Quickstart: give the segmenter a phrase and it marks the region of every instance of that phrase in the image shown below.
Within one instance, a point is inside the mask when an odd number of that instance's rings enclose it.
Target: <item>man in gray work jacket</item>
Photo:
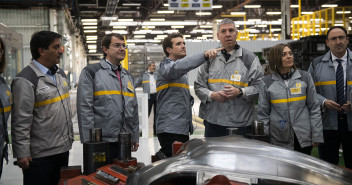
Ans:
[[[12,92],[13,98],[11,126],[13,154],[17,161],[18,166],[21,167],[24,175],[23,182],[24,185],[41,185],[58,184],[60,177],[60,169],[64,166],[68,166],[69,154],[73,140],[73,130],[71,110],[69,95],[69,82],[64,72],[56,66],[60,63],[60,58],[63,52],[60,40],[62,35],[49,31],[41,31],[33,34],[30,43],[31,54],[33,58],[30,64],[17,74],[12,83]]]
[[[234,22],[227,18],[218,24],[218,37],[222,45],[225,49],[218,53],[217,57],[214,61],[205,63],[200,67],[195,85],[195,92],[201,101],[199,116],[204,119],[205,131],[205,137],[216,137],[226,135],[226,129],[230,127],[236,127],[241,135],[251,132],[251,124],[254,118],[254,102],[258,96],[258,88],[263,75],[262,69],[258,58],[251,52],[236,44],[237,32]]]
[[[325,55],[315,58],[311,64],[309,70],[314,81],[317,93],[317,97],[322,109],[323,133],[324,139],[324,143],[319,145],[319,157],[324,160],[337,165],[339,161],[339,153],[340,145],[342,145],[345,164],[346,167],[352,169],[352,121],[351,102],[352,80],[352,52],[347,47],[349,41],[346,28],[339,26],[333,26],[327,31],[326,45],[331,49]],[[339,94],[338,89],[341,90],[341,97]],[[338,82],[340,78],[342,83]]]
[[[85,142],[89,141],[89,130],[93,128],[102,128],[102,140],[109,142],[109,158],[111,163],[118,156],[118,133],[123,132],[130,133],[132,137],[131,150],[137,151],[139,144],[139,133],[138,106],[134,86],[133,88],[134,79],[126,69],[122,68],[120,63],[125,57],[127,47],[125,44],[123,36],[119,34],[114,33],[104,36],[101,44],[104,54],[104,58],[98,63],[89,65],[82,70],[79,80],[77,95],[77,110],[80,135],[81,142]]]
[[[157,73],[155,73],[156,65],[155,67],[155,62],[151,61],[153,62],[148,63],[148,67],[147,71],[146,71],[138,77],[134,84],[135,89],[136,88],[141,84],[142,84],[143,90],[143,92],[148,94],[148,116],[150,116],[151,110],[154,105],[154,119],[153,128],[154,134],[156,133],[155,126],[155,122],[156,102],[156,85]]]
[[[212,49],[192,56],[186,57],[186,52],[185,43],[182,35],[178,33],[173,33],[164,39],[163,44],[163,50],[167,57],[161,62],[159,72],[158,70],[157,85],[157,100],[158,102],[156,114],[156,131],[161,148],[159,152],[155,155],[160,158],[168,157],[172,157],[172,145],[174,141],[185,142],[189,140],[189,133],[193,133],[191,109],[192,105],[187,76],[187,72],[197,67],[209,59],[212,59],[216,57],[216,52],[222,49]]]

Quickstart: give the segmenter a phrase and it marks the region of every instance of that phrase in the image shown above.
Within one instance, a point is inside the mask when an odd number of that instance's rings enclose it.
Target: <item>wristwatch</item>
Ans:
[[[243,96],[243,92],[241,88],[238,88],[240,92],[237,96],[237,98],[239,98]]]

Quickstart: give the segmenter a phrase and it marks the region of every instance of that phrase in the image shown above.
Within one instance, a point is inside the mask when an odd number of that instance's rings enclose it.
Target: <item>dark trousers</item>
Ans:
[[[69,153],[68,151],[63,153],[44,157],[31,159],[33,160],[32,161],[29,168],[21,170],[23,171],[23,184],[26,185],[57,185],[59,181],[60,177],[60,171],[61,167],[68,166],[69,157]]]
[[[118,142],[109,142],[109,163],[112,164],[113,162],[113,160],[114,158],[118,158]]]
[[[157,134],[158,139],[161,147],[160,151],[167,157],[172,157],[172,144],[176,141],[182,142],[183,143],[188,141],[189,140],[189,136],[187,135],[176,134],[168,133],[159,133],[161,134]]]
[[[232,127],[224,126],[213,124],[205,120],[204,119],[205,131],[205,137],[215,137],[226,136],[227,134],[227,128],[234,128]],[[251,133],[252,131],[252,126],[247,126],[245,127],[236,127],[238,128],[236,136],[237,135],[242,135],[242,136],[248,133]]]
[[[156,116],[155,118],[156,108],[156,93],[154,94],[149,94],[148,105],[148,116],[150,116],[151,111],[152,107],[153,107],[154,115],[153,129],[153,133],[156,134],[156,126],[155,122]],[[154,105],[154,108],[153,106]]]
[[[338,164],[339,160],[339,149],[341,144],[342,144],[343,154],[346,168],[352,169],[352,132],[348,130],[347,116],[345,115],[339,115],[338,120],[338,130],[323,130],[324,138],[324,144],[320,144],[318,148],[319,149],[319,153],[320,159],[324,160],[333,164]]]
[[[312,147],[313,146],[304,147],[302,148],[299,143],[298,139],[297,138],[295,133],[294,136],[294,151],[300,152],[308,155],[311,155]]]

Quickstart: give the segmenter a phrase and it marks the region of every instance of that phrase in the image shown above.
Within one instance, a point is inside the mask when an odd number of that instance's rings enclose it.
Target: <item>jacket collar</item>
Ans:
[[[105,60],[107,59],[101,59],[100,62],[101,67],[105,70],[110,70],[111,74],[115,74],[116,75],[112,70],[110,64],[107,64],[109,63]],[[121,73],[126,74],[127,74],[124,68],[122,66],[121,68]]]
[[[234,50],[234,54],[232,55],[231,56],[229,60],[227,62],[224,56],[221,52],[222,51],[218,51],[217,55],[221,57],[218,58],[225,63],[228,63],[233,61],[237,59],[236,58],[242,57],[242,52],[243,54],[242,49],[242,47],[238,47],[240,48],[236,50]]]
[[[331,58],[331,51],[327,52],[324,56],[323,55],[322,62],[329,62],[329,66],[333,66],[333,64]],[[348,65],[351,65],[349,64],[348,63],[351,63],[352,63],[352,52],[348,47],[347,49],[347,63]]]

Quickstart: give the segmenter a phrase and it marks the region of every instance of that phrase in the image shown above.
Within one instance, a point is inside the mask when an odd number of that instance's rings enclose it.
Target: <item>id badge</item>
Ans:
[[[235,72],[236,73],[231,75],[231,80],[234,81],[239,81],[237,82],[241,81],[241,75],[237,72],[239,71],[235,71]]]
[[[129,81],[127,85],[127,89],[131,91],[132,92],[133,92],[133,88],[134,89],[130,81]]]
[[[299,87],[295,88],[290,88],[290,91],[292,95],[297,94],[301,94],[301,88]]]

